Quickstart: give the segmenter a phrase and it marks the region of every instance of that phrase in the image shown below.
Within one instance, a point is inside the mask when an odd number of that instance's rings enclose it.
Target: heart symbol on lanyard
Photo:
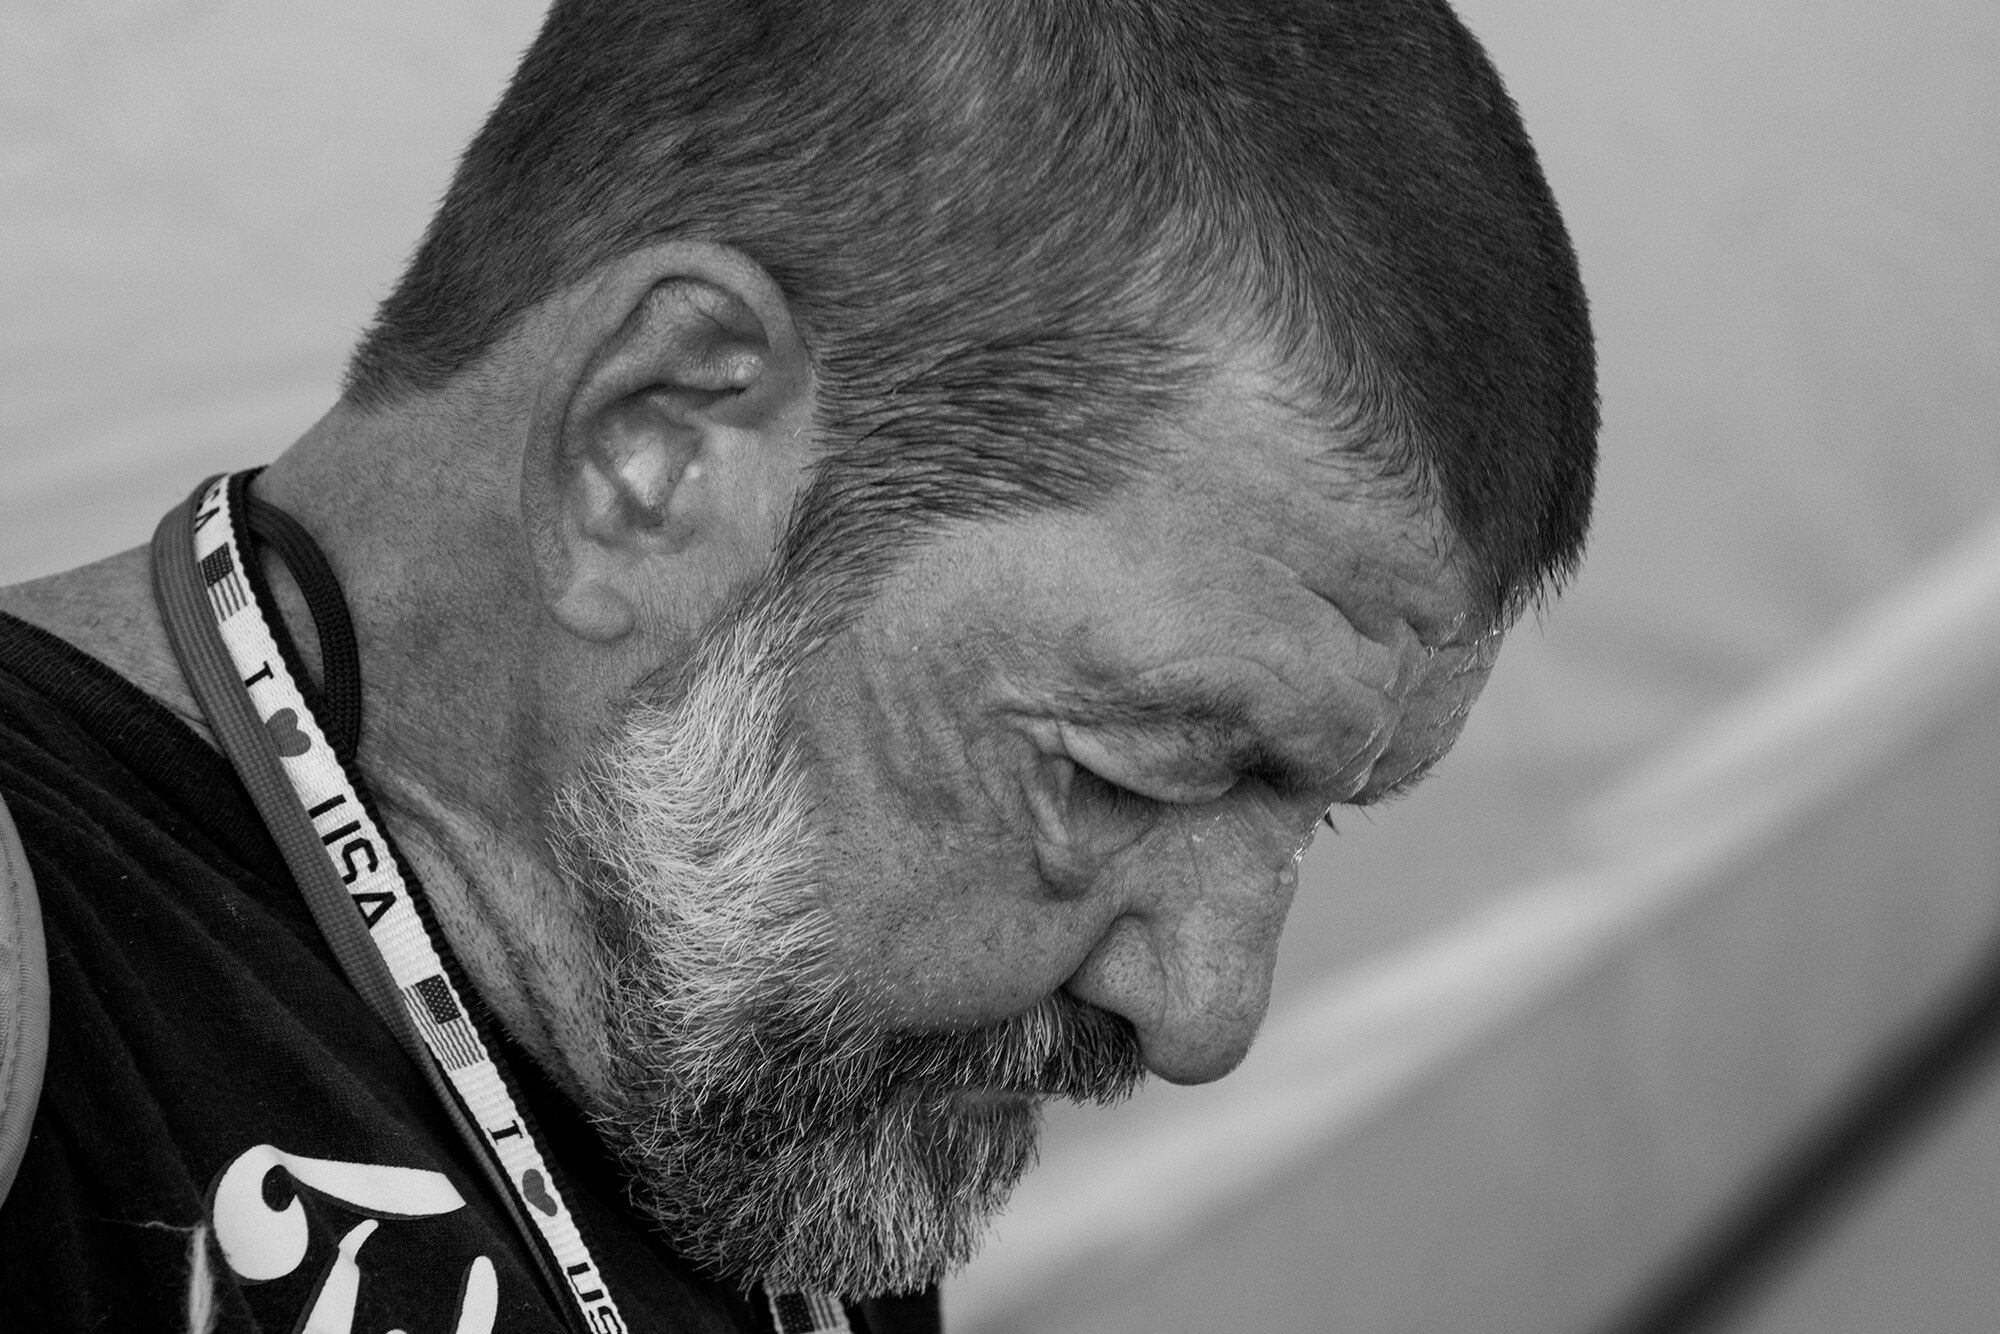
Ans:
[[[311,747],[311,739],[300,729],[297,712],[290,708],[282,708],[265,721],[272,742],[282,757],[295,757],[305,754]]]
[[[547,1216],[554,1217],[558,1210],[558,1205],[548,1191],[542,1174],[538,1170],[530,1168],[524,1173],[521,1182],[523,1194],[531,1204]]]

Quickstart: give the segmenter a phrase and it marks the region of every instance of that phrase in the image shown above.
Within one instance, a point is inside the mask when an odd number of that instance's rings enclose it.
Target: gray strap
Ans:
[[[7,1197],[27,1148],[42,1087],[50,1027],[49,998],[44,935],[37,894],[26,856],[5,802],[0,799],[0,1202]]]
[[[571,1309],[561,1298],[564,1287],[503,1175],[420,1037],[380,953],[328,859],[222,639],[193,552],[193,507],[215,479],[211,478],[196,489],[189,503],[174,506],[157,527],[151,549],[154,594],[182,673],[297,882],[319,928],[352,985],[419,1068],[520,1235],[525,1238],[559,1311]]]
[[[154,535],[151,554],[155,596],[184,678],[197,699],[222,750],[230,760],[301,889],[315,921],[358,993],[419,1065],[429,1071],[434,1065],[365,926],[334,874],[321,845],[284,772],[263,720],[258,717],[215,625],[205,585],[193,558],[191,506],[179,504],[164,517]]]

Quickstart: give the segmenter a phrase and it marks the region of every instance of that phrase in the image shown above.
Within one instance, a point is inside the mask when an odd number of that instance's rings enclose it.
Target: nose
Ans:
[[[1179,1085],[1209,1082],[1233,1070],[1247,1053],[1266,1012],[1279,939],[1298,880],[1295,861],[1272,867],[1267,850],[1253,850],[1226,838],[1207,840],[1190,834],[1187,858],[1152,858],[1128,872],[1146,879],[1123,895],[1124,906],[1065,985],[1074,997],[1124,1016],[1136,1029],[1149,1071]]]

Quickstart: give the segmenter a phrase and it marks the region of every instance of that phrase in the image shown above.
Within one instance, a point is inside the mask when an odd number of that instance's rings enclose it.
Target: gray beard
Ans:
[[[983,1028],[946,1032],[887,1032],[862,988],[838,974],[831,918],[820,902],[819,847],[801,763],[785,738],[806,618],[777,601],[758,600],[708,633],[680,687],[643,691],[597,764],[556,799],[556,844],[567,875],[596,910],[608,965],[605,1004],[612,1075],[592,1110],[634,1180],[635,1200],[682,1256],[716,1276],[777,1291],[811,1290],[856,1297],[919,1290],[966,1263],[1015,1184],[1035,1162],[1042,1100],[1051,1096],[1110,1103],[1131,1093],[1145,1073],[1137,1041],[1126,1021],[1057,992],[1027,1012]]]

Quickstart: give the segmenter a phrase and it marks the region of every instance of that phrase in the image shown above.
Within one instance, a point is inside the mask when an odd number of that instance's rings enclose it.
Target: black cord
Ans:
[[[251,494],[246,481],[240,499],[251,536],[285,565],[300,589],[312,617],[319,643],[323,679],[315,685],[305,671],[292,636],[280,616],[272,616],[273,634],[337,758],[351,765],[358,747],[362,721],[362,694],[358,644],[344,593],[322,550],[300,523],[287,512]],[[268,593],[268,586],[255,562],[245,561],[266,606],[276,607]]]

